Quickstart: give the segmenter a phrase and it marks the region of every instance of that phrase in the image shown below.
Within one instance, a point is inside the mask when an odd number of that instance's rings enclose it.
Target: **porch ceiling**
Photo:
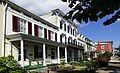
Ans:
[[[84,47],[80,46],[75,45],[77,46],[71,45],[66,46],[69,48],[71,48],[81,50],[85,51],[83,50],[86,50],[82,48]]]
[[[33,42],[44,44],[54,45],[55,46],[66,47],[66,45],[61,43],[49,40],[37,37],[24,34],[20,33],[19,34],[7,35],[6,38],[10,41],[18,41],[22,39],[23,40]]]

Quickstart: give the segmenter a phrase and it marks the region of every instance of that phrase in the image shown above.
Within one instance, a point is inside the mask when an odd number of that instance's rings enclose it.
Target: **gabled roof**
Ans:
[[[73,21],[69,19],[66,19],[64,18],[65,14],[59,9],[54,9],[56,10],[52,10],[52,12],[57,12],[66,20],[72,24],[76,27],[78,26],[73,22]]]
[[[64,18],[65,20],[69,22],[74,26],[77,27],[77,26],[73,21],[69,19],[65,19],[64,16],[65,16],[65,12],[64,14],[60,9],[56,9],[52,10],[52,11],[42,15],[40,16],[43,16],[47,14],[53,13],[57,13],[60,17]]]

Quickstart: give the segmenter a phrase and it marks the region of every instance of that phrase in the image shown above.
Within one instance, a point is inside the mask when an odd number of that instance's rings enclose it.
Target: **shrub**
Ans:
[[[18,61],[15,61],[13,56],[10,56],[6,57],[0,57],[0,73],[24,73],[26,71],[21,67],[20,66],[17,62]]]

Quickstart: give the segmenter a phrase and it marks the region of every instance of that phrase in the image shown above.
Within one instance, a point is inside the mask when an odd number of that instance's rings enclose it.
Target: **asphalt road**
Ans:
[[[112,59],[109,63],[108,67],[103,67],[96,71],[96,73],[120,73],[120,61],[119,61],[116,59]]]

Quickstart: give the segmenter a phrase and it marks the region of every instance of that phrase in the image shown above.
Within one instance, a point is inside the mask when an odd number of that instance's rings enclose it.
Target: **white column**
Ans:
[[[43,44],[43,65],[46,66],[46,51],[45,44]]]
[[[24,67],[24,41],[22,40],[20,40],[21,46],[21,66]]]
[[[67,63],[67,48],[65,48],[65,63]]]
[[[60,50],[58,45],[57,49],[58,59],[58,64],[60,64]]]

